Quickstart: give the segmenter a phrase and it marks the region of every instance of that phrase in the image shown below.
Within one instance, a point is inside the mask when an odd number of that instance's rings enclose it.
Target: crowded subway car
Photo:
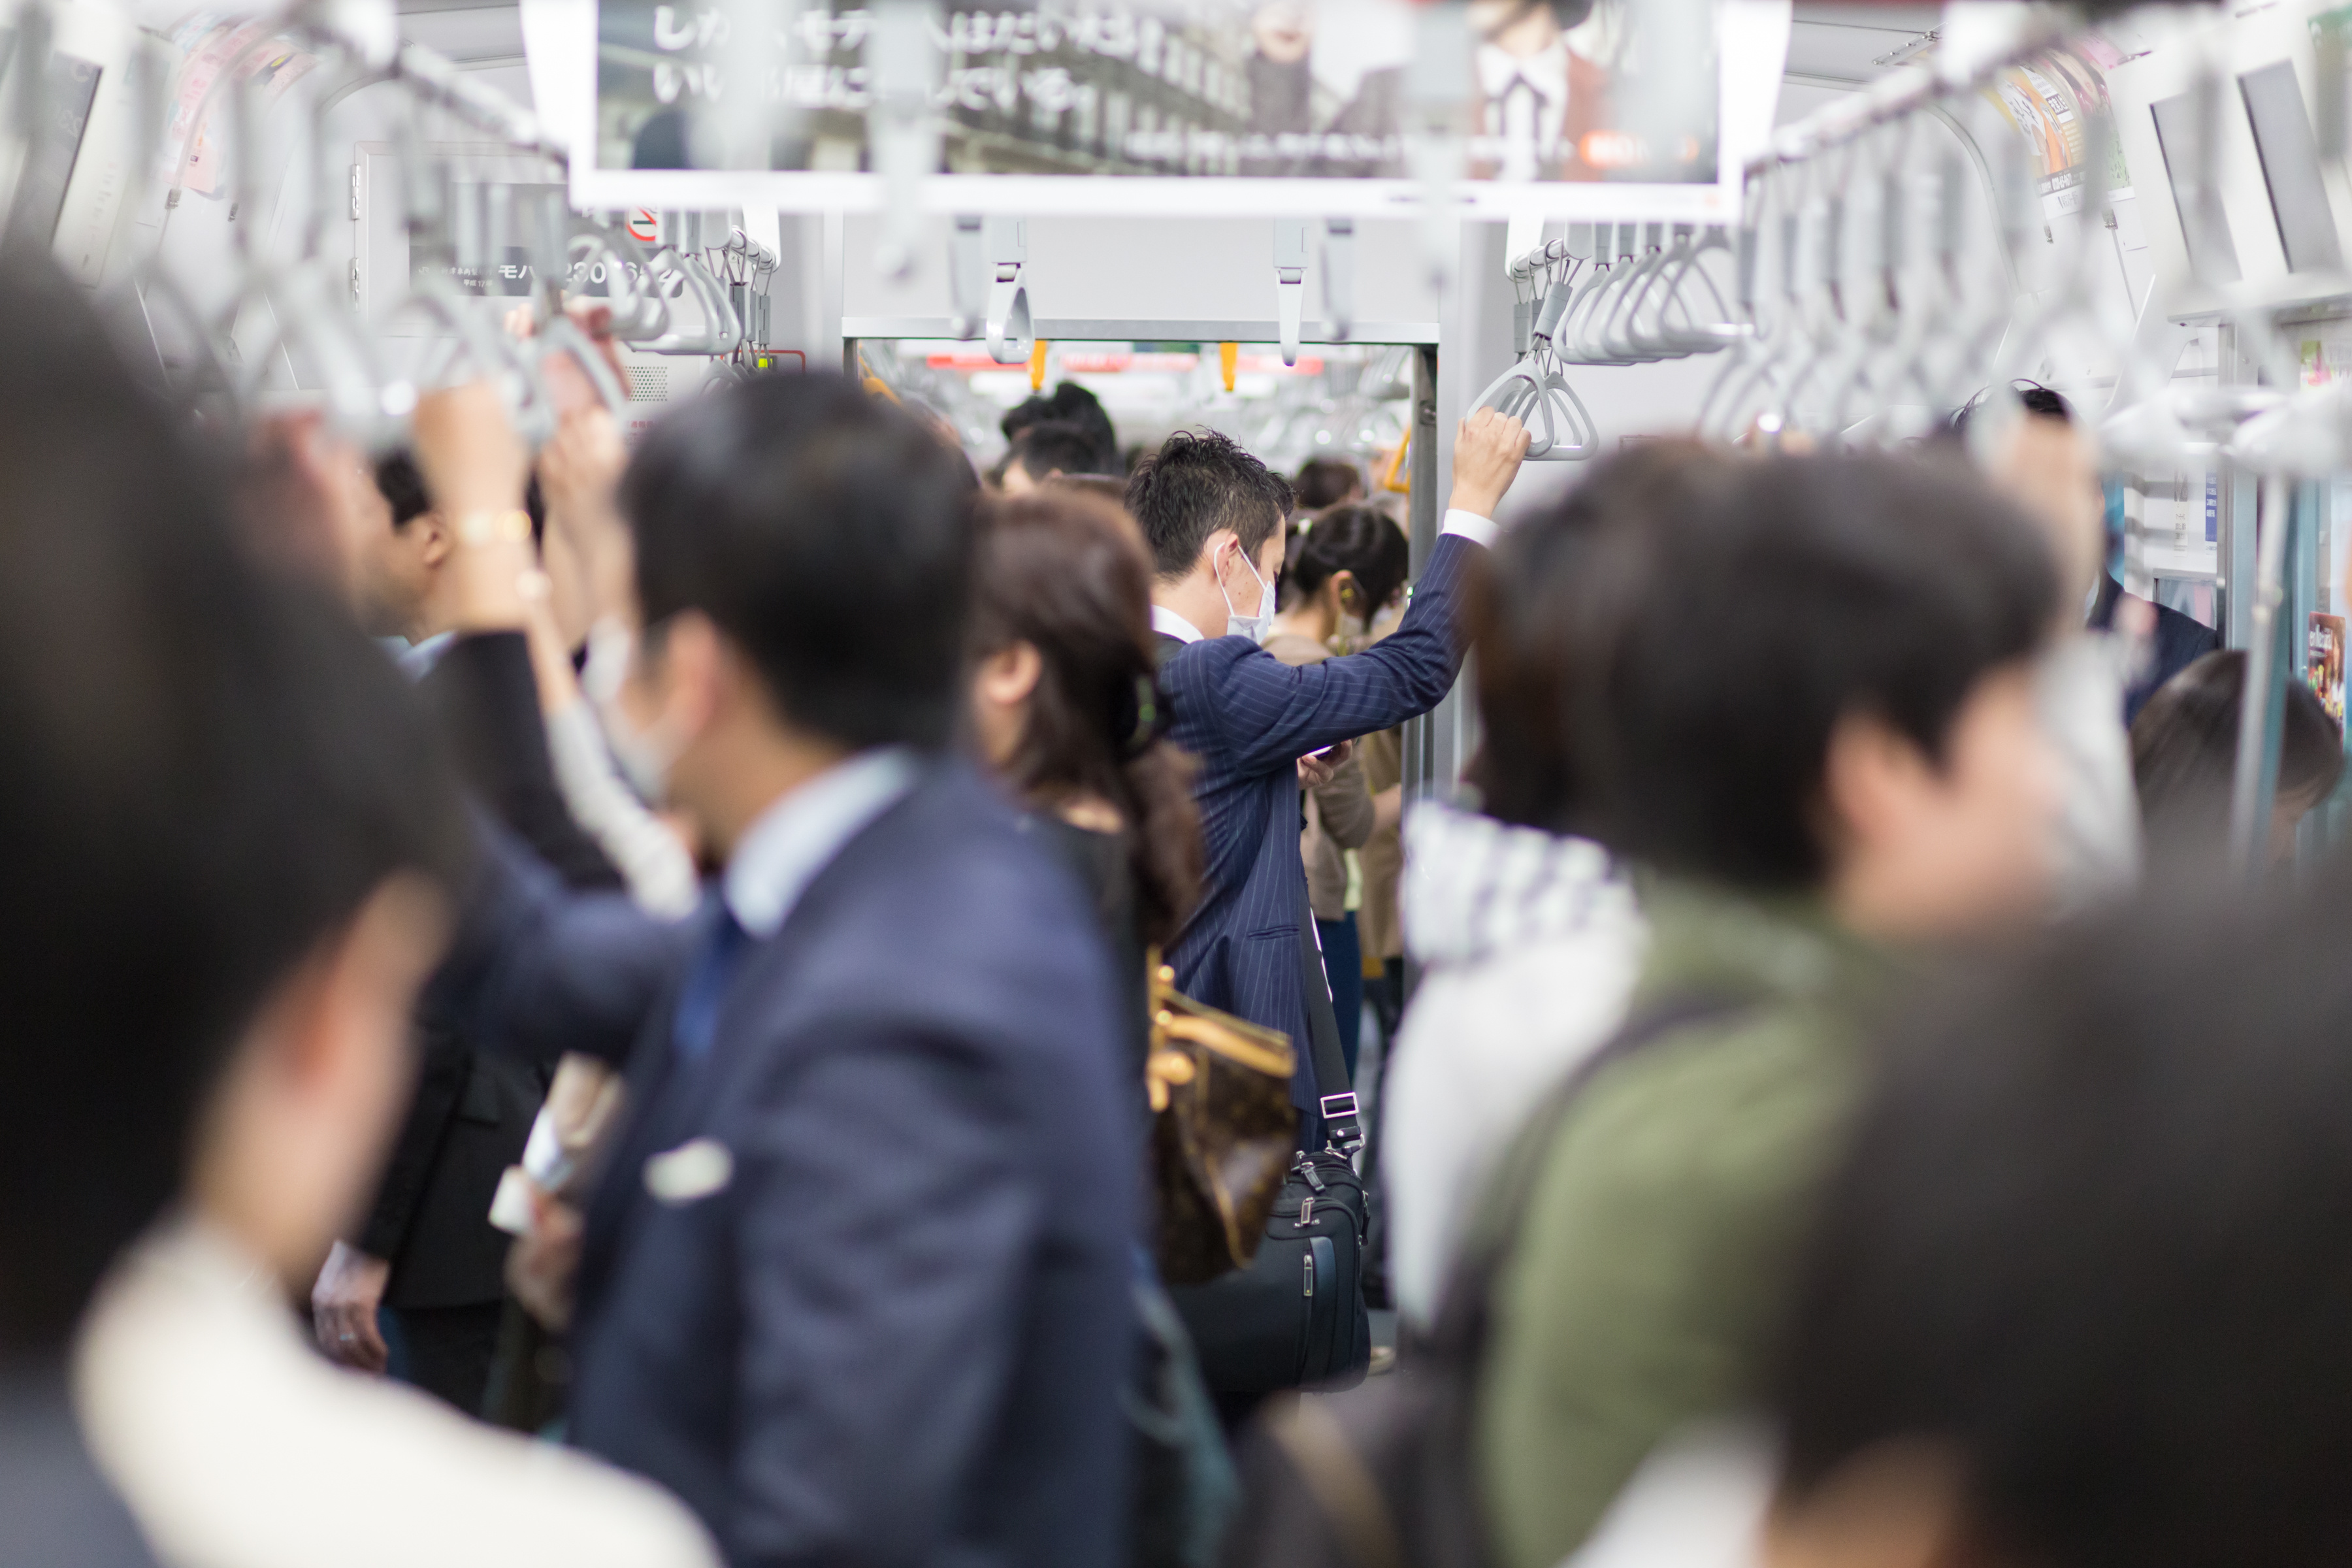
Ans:
[[[886,0],[854,7],[753,0],[4,0],[0,100],[0,1568],[2336,1568],[2352,1546],[2352,976],[2344,740],[2352,531],[2352,21],[2329,0],[2159,5],[1664,0]]]

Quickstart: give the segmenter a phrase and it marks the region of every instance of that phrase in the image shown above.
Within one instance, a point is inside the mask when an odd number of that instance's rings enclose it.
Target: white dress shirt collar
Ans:
[[[1154,603],[1151,607],[1151,625],[1154,631],[1188,644],[1204,640],[1204,634],[1181,616],[1163,605]]]
[[[382,639],[391,650],[396,663],[412,680],[421,680],[431,672],[456,640],[457,631],[446,630],[413,644],[397,637]]]
[[[723,875],[722,896],[738,922],[756,940],[773,936],[808,886],[853,837],[912,789],[919,768],[915,753],[904,747],[882,747],[861,752],[832,767],[776,800],[755,820],[738,843]]]

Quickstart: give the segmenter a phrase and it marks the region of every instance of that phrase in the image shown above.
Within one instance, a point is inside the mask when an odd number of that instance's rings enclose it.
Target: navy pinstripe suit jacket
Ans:
[[[1318,1097],[1307,1041],[1298,921],[1306,900],[1296,758],[1325,746],[1393,726],[1433,709],[1452,687],[1463,658],[1458,595],[1467,561],[1482,547],[1454,534],[1439,538],[1398,629],[1365,652],[1301,667],[1287,666],[1244,637],[1208,638],[1184,646],[1162,665],[1160,679],[1172,710],[1171,737],[1201,762],[1195,789],[1204,838],[1205,871],[1202,901],[1167,954],[1180,989],[1195,999],[1286,1034],[1299,1048],[1292,1100],[1304,1109]]]

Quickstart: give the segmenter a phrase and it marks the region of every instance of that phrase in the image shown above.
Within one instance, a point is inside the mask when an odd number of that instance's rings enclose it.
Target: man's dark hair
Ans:
[[[401,529],[433,508],[421,473],[407,447],[394,449],[377,460],[373,469],[377,489],[392,507],[394,529]]]
[[[1075,425],[1086,434],[1090,457],[1083,469],[1065,468],[1064,472],[1083,472],[1116,475],[1123,471],[1115,427],[1097,397],[1079,384],[1065,380],[1049,394],[1034,395],[1006,413],[1000,421],[1000,430],[1008,443],[1014,442],[1023,431],[1033,426],[1047,423]]]
[[[1565,650],[1569,738],[1602,840],[1634,859],[1709,880],[1767,889],[1815,888],[1830,868],[1819,809],[1829,742],[1839,721],[1874,713],[1940,762],[1950,724],[1983,677],[2035,651],[2055,610],[2055,572],[2036,526],[1958,461],[1876,455],[1748,458],[1696,465],[1639,530],[1602,525],[1579,569],[1594,574],[1575,600],[1583,628]]]
[[[2220,849],[2226,839],[2247,660],[2242,650],[2221,650],[2199,658],[2158,690],[2142,708],[2130,728],[2135,780],[2150,845],[2193,855]],[[2287,682],[2277,780],[2279,796],[2318,800],[2333,791],[2346,766],[2341,731],[2310,689],[2300,680]]]
[[[1486,813],[1503,821],[1559,834],[1596,832],[1592,721],[1578,719],[1570,699],[1580,677],[1596,668],[1615,607],[1648,590],[1644,575],[1657,566],[1649,545],[1667,510],[1693,503],[1691,489],[1727,458],[1700,442],[1678,440],[1643,444],[1606,458],[1557,506],[1505,533],[1470,577],[1468,600],[1482,740],[1466,773]],[[1604,531],[1622,534],[1606,552],[1595,547]]]
[[[2223,1562],[2312,1568],[2352,1559],[2352,970],[2340,956],[2345,890],[2339,886],[2266,911],[2214,914],[2210,887],[2139,900],[2127,918],[2067,940],[2016,979],[1950,1005],[1912,1008],[1822,1204],[1778,1382],[1787,1495],[1799,1502],[1851,1460],[1883,1445],[1916,1439],[1949,1446],[1959,1464],[1970,1539],[1999,1542],[2000,1559],[2056,1568],[2200,1568]]]
[[[1297,506],[1305,510],[1317,513],[1361,495],[1363,488],[1360,471],[1353,462],[1334,458],[1318,458],[1303,464],[1293,482]]]
[[[2021,380],[2011,384],[2026,415],[2054,419],[2069,425],[2075,423],[2074,412],[2068,400],[2055,391],[2041,384]],[[1974,418],[1996,390],[1989,386],[1972,398],[1951,416],[1950,428],[1953,435],[1965,437]]]
[[[393,874],[412,868],[453,882],[461,873],[465,823],[411,691],[341,611],[246,559],[228,524],[225,475],[190,452],[173,417],[135,384],[74,285],[21,248],[0,264],[0,455],[11,476],[0,510],[0,730],[9,740],[0,788],[5,941],[0,948],[0,1358],[56,1353],[110,1258],[152,1221],[180,1187],[195,1123],[222,1068],[271,989]]]
[[[620,497],[636,542],[636,574],[647,627],[689,608],[705,614],[753,660],[785,720],[851,748],[887,743],[945,747],[959,709],[972,552],[968,489],[956,471],[959,459],[915,419],[869,397],[842,376],[820,373],[757,378],[695,401],[660,422],[646,437],[624,478]]]
[[[1048,422],[1025,426],[1013,440],[1007,459],[1008,466],[1018,466],[1034,480],[1040,481],[1055,473],[1080,478],[1096,473],[1097,454],[1091,439],[1082,427],[1066,422]]]
[[[2020,401],[2027,413],[2037,416],[2055,418],[2070,424],[2075,421],[2069,401],[2053,390],[2037,384],[2019,390]]]
[[[1178,431],[1134,469],[1129,479],[1126,508],[1143,530],[1160,580],[1176,580],[1190,574],[1211,533],[1230,528],[1253,562],[1293,508],[1293,495],[1287,482],[1222,433]]]

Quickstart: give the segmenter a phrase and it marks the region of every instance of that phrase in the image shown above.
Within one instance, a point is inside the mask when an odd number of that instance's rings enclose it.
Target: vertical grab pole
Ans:
[[[1417,580],[1435,545],[1440,523],[1437,487],[1436,394],[1435,351],[1422,346],[1412,352],[1412,421],[1406,455],[1409,466],[1408,531],[1412,574]],[[1447,707],[1443,702],[1437,710],[1407,721],[1404,728],[1402,795],[1409,802],[1444,788],[1452,780],[1440,763],[1438,732]]]
[[[2296,483],[2297,521],[2295,536],[2291,544],[2286,584],[2286,621],[2279,642],[2284,657],[2287,680],[2309,680],[2311,616],[2329,602],[2320,581],[2331,531],[2326,483],[2305,478]],[[2296,866],[2305,865],[2327,840],[2326,826],[2333,814],[2323,799],[2301,818],[2296,834]]]
[[[1412,422],[1408,437],[1410,565],[1417,580],[1436,543],[1441,524],[1437,427],[1438,349],[1425,344],[1411,350]],[[1465,710],[1465,683],[1460,680],[1433,711],[1408,721],[1403,729],[1402,794],[1407,803],[1449,790],[1460,770],[1454,742],[1462,728]],[[1407,996],[1417,987],[1420,965],[1408,954],[1403,982]]]
[[[2262,524],[2257,550],[2257,581],[2252,597],[2232,795],[2231,844],[2233,868],[2245,880],[2258,879],[2265,868],[2269,824],[2275,797],[2286,681],[2292,678],[2291,618],[2283,613],[2285,607],[2285,568],[2301,510],[2298,486],[2288,479],[2274,477],[2263,480]]]

